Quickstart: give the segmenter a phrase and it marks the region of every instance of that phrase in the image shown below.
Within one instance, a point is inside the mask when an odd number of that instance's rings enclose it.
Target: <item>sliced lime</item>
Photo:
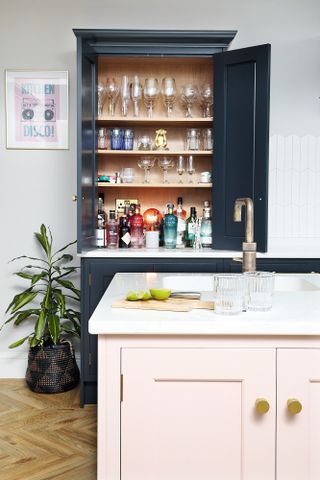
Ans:
[[[126,300],[131,301],[135,301],[139,300],[139,297],[138,292],[134,291],[130,291],[127,293]]]
[[[134,301],[143,300],[143,301],[148,300],[151,298],[151,295],[149,291],[145,291],[141,290],[142,291],[130,291],[127,293],[126,300],[130,301]]]
[[[159,288],[161,289],[150,289],[150,293],[153,298],[157,300],[165,300],[169,298],[171,294],[171,290],[163,288]]]

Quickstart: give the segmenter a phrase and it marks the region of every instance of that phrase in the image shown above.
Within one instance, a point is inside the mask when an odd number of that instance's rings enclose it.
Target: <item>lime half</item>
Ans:
[[[126,300],[130,301],[134,301],[143,300],[143,301],[148,300],[151,298],[151,295],[149,291],[130,291],[127,293]]]
[[[171,290],[163,288],[159,288],[161,289],[150,289],[150,293],[153,298],[157,300],[165,300],[169,298],[171,294]]]

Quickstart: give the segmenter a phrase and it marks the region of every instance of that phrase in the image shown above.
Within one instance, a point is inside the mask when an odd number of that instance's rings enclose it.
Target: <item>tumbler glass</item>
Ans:
[[[129,128],[128,128],[124,130],[124,137],[123,142],[124,150],[133,150],[134,140],[134,130]]]
[[[258,271],[254,272],[245,272],[244,276],[246,284],[245,306],[247,310],[256,311],[269,311],[272,307],[272,299],[274,291],[274,273],[270,272],[263,272]]]
[[[244,286],[244,277],[240,274],[218,274],[214,276],[214,311],[216,314],[233,315],[241,313],[243,308]]]
[[[111,150],[122,150],[123,148],[123,141],[124,133],[123,129],[117,128],[112,128],[110,131],[110,144]]]

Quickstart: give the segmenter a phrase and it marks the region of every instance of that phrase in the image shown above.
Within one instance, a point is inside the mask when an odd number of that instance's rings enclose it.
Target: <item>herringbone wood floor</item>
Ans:
[[[24,380],[7,380],[1,379],[0,385],[0,480],[96,480],[96,406],[88,406],[83,409],[79,408],[79,390],[75,389],[67,393],[50,395],[33,393],[25,385]]]

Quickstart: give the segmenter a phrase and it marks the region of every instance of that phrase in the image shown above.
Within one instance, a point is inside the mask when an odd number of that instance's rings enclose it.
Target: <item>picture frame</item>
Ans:
[[[34,70],[5,70],[6,110],[6,149],[44,149],[65,150],[69,149],[69,135],[68,128],[69,124],[68,71]]]

